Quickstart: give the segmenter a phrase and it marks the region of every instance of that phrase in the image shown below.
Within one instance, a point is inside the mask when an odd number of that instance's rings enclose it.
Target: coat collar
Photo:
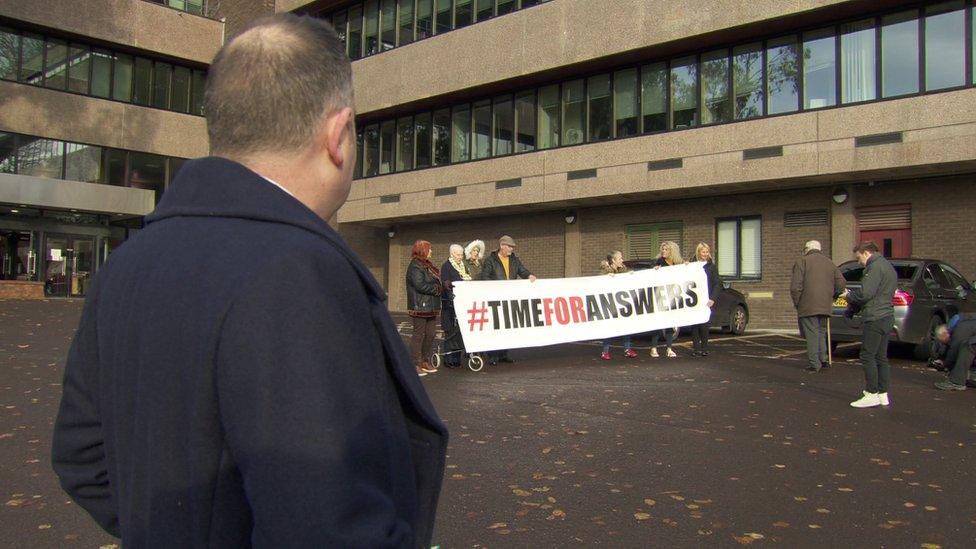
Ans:
[[[246,219],[291,225],[311,232],[326,240],[352,264],[370,294],[382,301],[386,301],[386,293],[372,275],[334,229],[302,203],[258,174],[238,163],[219,157],[207,157],[187,162],[180,170],[174,181],[163,195],[157,207],[146,219],[147,224],[175,217],[217,217]]]

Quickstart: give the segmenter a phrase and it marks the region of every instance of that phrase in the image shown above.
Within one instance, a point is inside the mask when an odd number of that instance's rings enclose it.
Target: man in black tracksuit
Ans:
[[[479,280],[512,280],[522,278],[534,282],[537,278],[528,271],[514,252],[516,245],[514,239],[508,235],[504,235],[499,240],[499,249],[493,252],[485,259],[483,268],[479,276]],[[490,354],[489,363],[494,364],[498,362],[513,363],[513,359],[509,358],[507,350],[498,350]]]

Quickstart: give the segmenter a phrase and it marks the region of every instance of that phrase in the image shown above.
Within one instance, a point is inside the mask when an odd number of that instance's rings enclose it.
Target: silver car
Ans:
[[[914,354],[917,359],[924,360],[929,356],[933,331],[938,324],[943,324],[956,313],[976,313],[976,284],[969,281],[954,267],[942,261],[927,259],[890,259],[897,274],[897,288],[893,301],[895,322],[890,335],[892,341],[915,345]],[[830,327],[832,343],[854,341],[860,341],[862,333],[862,320],[859,314],[850,319],[843,316],[847,306],[845,298],[839,298],[834,302]],[[849,288],[859,288],[864,267],[856,261],[850,261],[838,266]]]

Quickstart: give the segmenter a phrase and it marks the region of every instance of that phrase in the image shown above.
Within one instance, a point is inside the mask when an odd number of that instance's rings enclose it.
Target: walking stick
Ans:
[[[830,314],[827,317],[827,335],[828,357],[828,365],[832,367],[832,348],[831,343],[830,320]]]

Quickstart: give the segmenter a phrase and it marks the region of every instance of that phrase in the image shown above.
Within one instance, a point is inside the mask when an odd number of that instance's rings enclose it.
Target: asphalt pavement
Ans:
[[[976,509],[971,496],[976,480],[976,390],[943,393],[931,386],[943,376],[894,348],[891,407],[857,410],[847,404],[859,396],[863,381],[855,344],[840,346],[833,368],[817,374],[804,372],[803,342],[791,333],[753,332],[736,338],[713,333],[710,357],[692,359],[687,336],[678,339],[675,359],[649,357],[644,339],[637,339],[640,357],[626,360],[617,348],[612,361],[601,361],[596,341],[511,351],[516,363],[487,366],[483,371],[443,370],[422,379],[452,434],[434,538],[441,547],[552,547],[575,546],[642,547],[729,547],[772,544],[787,547],[972,547],[976,542]],[[0,545],[22,547],[100,547],[119,543],[104,533],[60,491],[49,461],[51,426],[57,408],[64,357],[81,309],[78,300],[0,301],[0,490],[5,491],[0,514]]]

